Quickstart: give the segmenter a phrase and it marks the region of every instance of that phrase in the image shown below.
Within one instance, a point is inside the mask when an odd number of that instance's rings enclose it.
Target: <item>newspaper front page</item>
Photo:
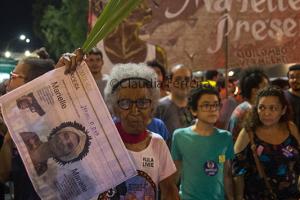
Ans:
[[[86,64],[83,62],[73,74],[64,75],[64,67],[54,70],[40,77],[0,98],[1,107],[3,116],[36,191],[42,199],[51,200],[63,199],[85,200],[92,198],[105,191],[136,175],[136,169],[114,125],[109,112],[94,80]]]

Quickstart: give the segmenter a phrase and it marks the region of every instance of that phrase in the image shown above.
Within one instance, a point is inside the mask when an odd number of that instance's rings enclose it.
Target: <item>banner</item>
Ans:
[[[89,199],[111,188],[136,175],[136,169],[123,143],[107,109],[96,84],[85,62],[72,74],[64,75],[64,68],[55,69],[0,98],[3,117],[28,173],[36,191],[43,200],[65,200],[69,199],[76,200],[82,200]]]
[[[196,70],[217,68],[221,68],[227,65],[230,67],[243,67],[260,64],[263,65],[293,63],[300,61],[299,55],[300,47],[300,0],[145,0],[143,4],[128,18],[132,22],[135,17],[136,26],[124,26],[129,22],[121,24],[115,33],[111,33],[116,37],[107,37],[99,47],[112,58],[112,63],[126,61],[143,61],[146,59],[145,46],[150,44],[163,49],[169,66],[179,63],[185,64]],[[90,12],[90,16],[97,15],[97,12],[101,12],[101,6],[105,5],[106,0],[91,0],[91,7],[95,12]],[[139,39],[143,41],[135,43],[136,39],[132,40],[132,34],[138,34]],[[133,54],[139,50],[142,54]],[[136,59],[129,59],[130,55]],[[90,25],[93,25],[91,16]],[[119,36],[115,35],[118,31]]]
[[[227,17],[229,38],[229,46],[228,50],[229,54],[228,61],[230,66],[268,65],[273,64],[283,64],[299,62],[300,58],[300,0],[270,0],[260,1],[256,0],[246,1],[244,0],[237,4],[232,3],[232,8],[228,7],[229,13]]]

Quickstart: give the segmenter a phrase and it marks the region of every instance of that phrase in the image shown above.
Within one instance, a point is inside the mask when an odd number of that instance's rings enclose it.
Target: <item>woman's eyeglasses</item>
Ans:
[[[130,99],[122,99],[117,101],[119,107],[124,110],[128,110],[132,108],[133,104],[135,104],[137,108],[141,109],[145,109],[149,107],[151,104],[151,99],[139,98],[141,99],[134,100],[134,101]]]
[[[20,78],[24,79],[26,78],[22,75],[12,72],[10,72],[10,79]]]

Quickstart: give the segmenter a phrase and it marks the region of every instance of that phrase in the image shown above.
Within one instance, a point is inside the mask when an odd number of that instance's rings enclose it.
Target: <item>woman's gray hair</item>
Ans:
[[[104,90],[105,98],[108,107],[111,112],[115,111],[113,109],[117,104],[118,97],[117,95],[119,90],[122,83],[132,79],[133,80],[142,80],[147,84],[146,88],[149,90],[152,103],[151,105],[154,112],[156,109],[160,95],[159,86],[157,83],[157,76],[154,70],[150,68],[145,64],[141,63],[139,64],[131,63],[126,64],[118,64],[114,66],[110,75],[108,81]],[[151,84],[150,86],[149,88],[149,84]]]

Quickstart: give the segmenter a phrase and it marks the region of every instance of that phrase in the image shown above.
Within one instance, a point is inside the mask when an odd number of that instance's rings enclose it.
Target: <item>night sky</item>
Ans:
[[[33,26],[32,5],[35,0],[1,0],[0,9],[0,23],[1,27],[0,36],[0,51],[4,51],[9,44],[10,50],[14,49],[14,50],[19,52],[23,52],[27,49],[31,50],[31,51],[41,46],[41,41],[33,35]],[[20,34],[24,34],[32,41],[28,44],[24,41],[20,41],[18,38]]]

